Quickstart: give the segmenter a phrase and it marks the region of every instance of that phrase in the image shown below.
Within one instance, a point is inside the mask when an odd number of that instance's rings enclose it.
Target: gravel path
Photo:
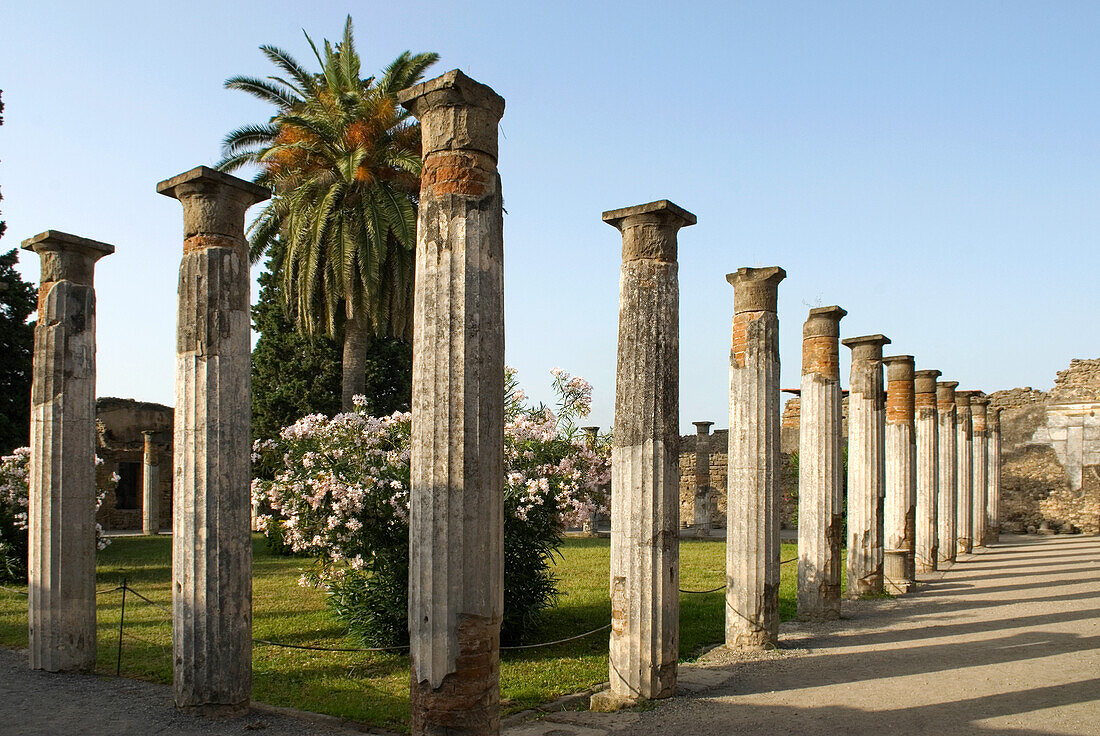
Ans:
[[[647,711],[610,714],[564,712],[508,729],[507,736],[598,736],[609,733],[647,735],[774,734],[1010,734],[1029,735],[1100,734],[1100,537],[1020,537],[1004,536],[1000,545],[963,559],[949,570],[929,576],[917,592],[895,600],[845,602],[845,620],[811,626],[793,623],[783,625],[781,650],[753,658],[738,657],[718,648],[696,665],[682,666],[680,681],[686,694]],[[208,735],[258,733],[267,736],[303,736],[362,733],[332,718],[306,717],[259,707],[247,718],[209,722],[176,714],[167,686],[99,676],[52,675],[28,670],[22,653],[0,649],[0,734],[131,735],[159,734]]]
[[[686,734],[693,736],[767,734],[932,734],[939,736],[950,734],[1100,734],[1100,537],[1044,537],[1004,535],[1001,544],[960,560],[950,570],[928,576],[917,592],[898,599],[845,603],[845,619],[825,625],[784,624],[781,649],[750,662],[719,649],[708,656],[708,667],[681,667],[681,683],[698,692],[666,702],[649,711],[616,714],[564,713],[508,731],[509,736],[593,736],[610,732],[635,735]]]

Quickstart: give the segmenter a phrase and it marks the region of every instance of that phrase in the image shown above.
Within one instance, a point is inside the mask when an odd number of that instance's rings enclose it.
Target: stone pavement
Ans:
[[[717,650],[704,658],[706,664],[681,667],[680,689],[696,691],[648,709],[615,714],[564,712],[506,729],[507,736],[598,736],[602,734],[868,734],[1010,734],[1027,735],[1100,734],[1100,537],[1002,536],[1001,544],[961,558],[951,570],[927,575],[916,592],[899,599],[845,602],[843,620],[811,625],[790,622],[781,627],[781,649],[752,659]],[[248,717],[213,722],[176,714],[168,686],[105,677],[51,674],[27,670],[25,655],[0,648],[0,734],[220,735],[258,732],[268,736],[306,736],[356,733],[349,726],[323,717],[305,719],[257,707]]]
[[[949,570],[920,577],[924,584],[902,599],[845,602],[842,621],[810,625],[790,623],[781,627],[781,649],[752,662],[718,651],[707,657],[714,667],[681,667],[681,684],[695,683],[704,691],[667,701],[648,711],[615,714],[561,713],[507,731],[508,736],[595,736],[599,734],[822,734],[1100,734],[1100,537],[1044,537],[1004,535],[1000,544],[960,558]]]

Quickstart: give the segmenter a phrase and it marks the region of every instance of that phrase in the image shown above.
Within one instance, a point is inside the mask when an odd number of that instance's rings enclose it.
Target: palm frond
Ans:
[[[225,80],[224,87],[229,89],[244,91],[264,101],[269,102],[283,109],[293,109],[301,100],[291,89],[285,88],[267,81],[251,77],[236,76]]]

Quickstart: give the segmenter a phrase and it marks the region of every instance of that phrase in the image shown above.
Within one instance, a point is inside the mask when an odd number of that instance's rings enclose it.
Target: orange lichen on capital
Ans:
[[[198,234],[185,239],[183,246],[183,254],[188,254],[210,248],[219,247],[229,248],[235,250],[240,250],[244,245],[243,241],[226,236],[213,234]]]
[[[897,424],[912,424],[914,420],[914,389],[912,380],[888,381],[886,400],[886,419],[888,423]]]
[[[803,374],[818,373],[828,379],[839,380],[839,344],[837,338],[833,336],[816,336],[804,338],[803,343]]]
[[[452,194],[481,198],[493,189],[496,172],[495,163],[491,157],[479,151],[465,150],[444,150],[431,153],[424,161],[421,176],[422,190],[426,196]]]

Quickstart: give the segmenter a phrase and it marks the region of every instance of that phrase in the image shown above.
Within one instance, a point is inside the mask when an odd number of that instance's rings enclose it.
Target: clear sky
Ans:
[[[787,3],[775,2],[656,3],[386,2],[191,2],[7,3],[0,10],[0,83],[7,109],[0,133],[0,207],[10,227],[0,249],[51,227],[112,243],[118,250],[97,267],[99,358],[98,393],[173,404],[175,295],[182,236],[180,204],[155,193],[156,182],[217,158],[226,131],[271,116],[265,105],[221,86],[229,75],[273,73],[257,46],[274,43],[311,62],[302,31],[336,40],[351,12],[365,69],[380,69],[404,49],[442,54],[433,75],[458,67],[507,98],[499,155],[505,201],[507,359],[535,398],[548,398],[549,369],[556,366],[587,377],[595,386],[592,422],[606,427],[612,420],[620,236],[600,220],[601,211],[666,198],[697,214],[699,224],[680,232],[681,338],[681,427],[706,418],[726,427],[731,289],[723,275],[743,265],[782,265],[789,275],[779,289],[783,386],[798,386],[802,323],[810,306],[838,304],[848,310],[842,336],[882,332],[893,339],[889,353],[914,353],[918,368],[935,368],[969,388],[1047,387],[1072,357],[1098,357],[1100,248],[1100,2]],[[25,252],[21,271],[37,282],[37,257]],[[842,373],[847,384],[847,349],[842,348]]]

